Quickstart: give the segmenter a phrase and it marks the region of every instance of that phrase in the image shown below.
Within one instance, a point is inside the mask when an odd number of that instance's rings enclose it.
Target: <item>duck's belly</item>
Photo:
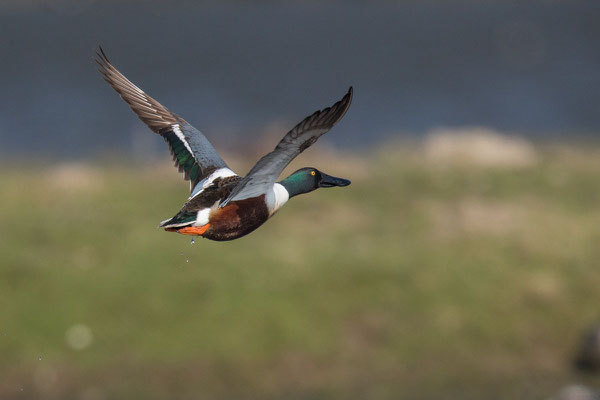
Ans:
[[[209,219],[209,228],[201,235],[205,238],[218,241],[223,241],[232,240],[243,236],[255,230],[269,218],[269,213],[263,196],[231,202],[227,206],[218,209],[211,213]]]

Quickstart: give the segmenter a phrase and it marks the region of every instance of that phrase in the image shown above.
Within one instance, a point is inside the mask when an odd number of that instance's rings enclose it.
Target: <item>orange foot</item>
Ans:
[[[206,232],[206,230],[210,227],[210,223],[199,227],[195,226],[190,226],[177,229],[178,228],[169,228],[166,230],[170,231],[173,231],[181,234],[188,235],[194,235],[198,236],[201,235]]]

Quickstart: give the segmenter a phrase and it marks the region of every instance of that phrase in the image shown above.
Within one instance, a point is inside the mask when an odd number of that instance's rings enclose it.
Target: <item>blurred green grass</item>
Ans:
[[[176,212],[188,193],[179,175],[163,166],[147,165],[134,171],[119,165],[41,165],[22,168],[5,165],[0,172],[3,193],[0,199],[0,302],[3,308],[0,324],[0,398],[147,399],[299,399],[484,398],[491,399],[546,398],[563,385],[574,381],[600,386],[599,377],[576,375],[571,368],[572,353],[582,330],[599,318],[600,250],[600,147],[541,146],[536,164],[518,168],[494,168],[431,162],[409,147],[390,146],[367,156],[329,158],[326,172],[354,180],[349,188],[324,190],[293,199],[277,216],[251,235],[234,242],[218,243],[164,232],[155,225]],[[65,333],[74,325],[85,324],[94,335],[90,345],[78,351],[67,343]]]

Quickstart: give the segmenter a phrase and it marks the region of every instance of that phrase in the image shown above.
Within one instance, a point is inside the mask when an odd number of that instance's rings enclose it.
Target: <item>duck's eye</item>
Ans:
[[[314,170],[310,172],[311,176],[315,176],[316,174],[316,173]]]

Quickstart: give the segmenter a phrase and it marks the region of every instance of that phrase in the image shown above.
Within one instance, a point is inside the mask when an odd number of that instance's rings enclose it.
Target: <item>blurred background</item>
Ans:
[[[600,9],[595,1],[424,0],[384,1],[218,1],[3,0],[0,4],[0,185],[0,399],[115,399],[544,399],[591,398],[600,388],[600,267],[600,51]],[[290,202],[274,219],[246,238],[226,243],[196,240],[155,229],[158,222],[173,215],[190,192],[172,165],[164,141],[145,127],[96,72],[93,56],[99,44],[121,72],[152,96],[204,132],[233,169],[242,175],[301,118],[338,100],[352,84],[355,90],[354,102],[344,119],[286,170],[309,165],[353,181],[349,188],[318,191]]]

